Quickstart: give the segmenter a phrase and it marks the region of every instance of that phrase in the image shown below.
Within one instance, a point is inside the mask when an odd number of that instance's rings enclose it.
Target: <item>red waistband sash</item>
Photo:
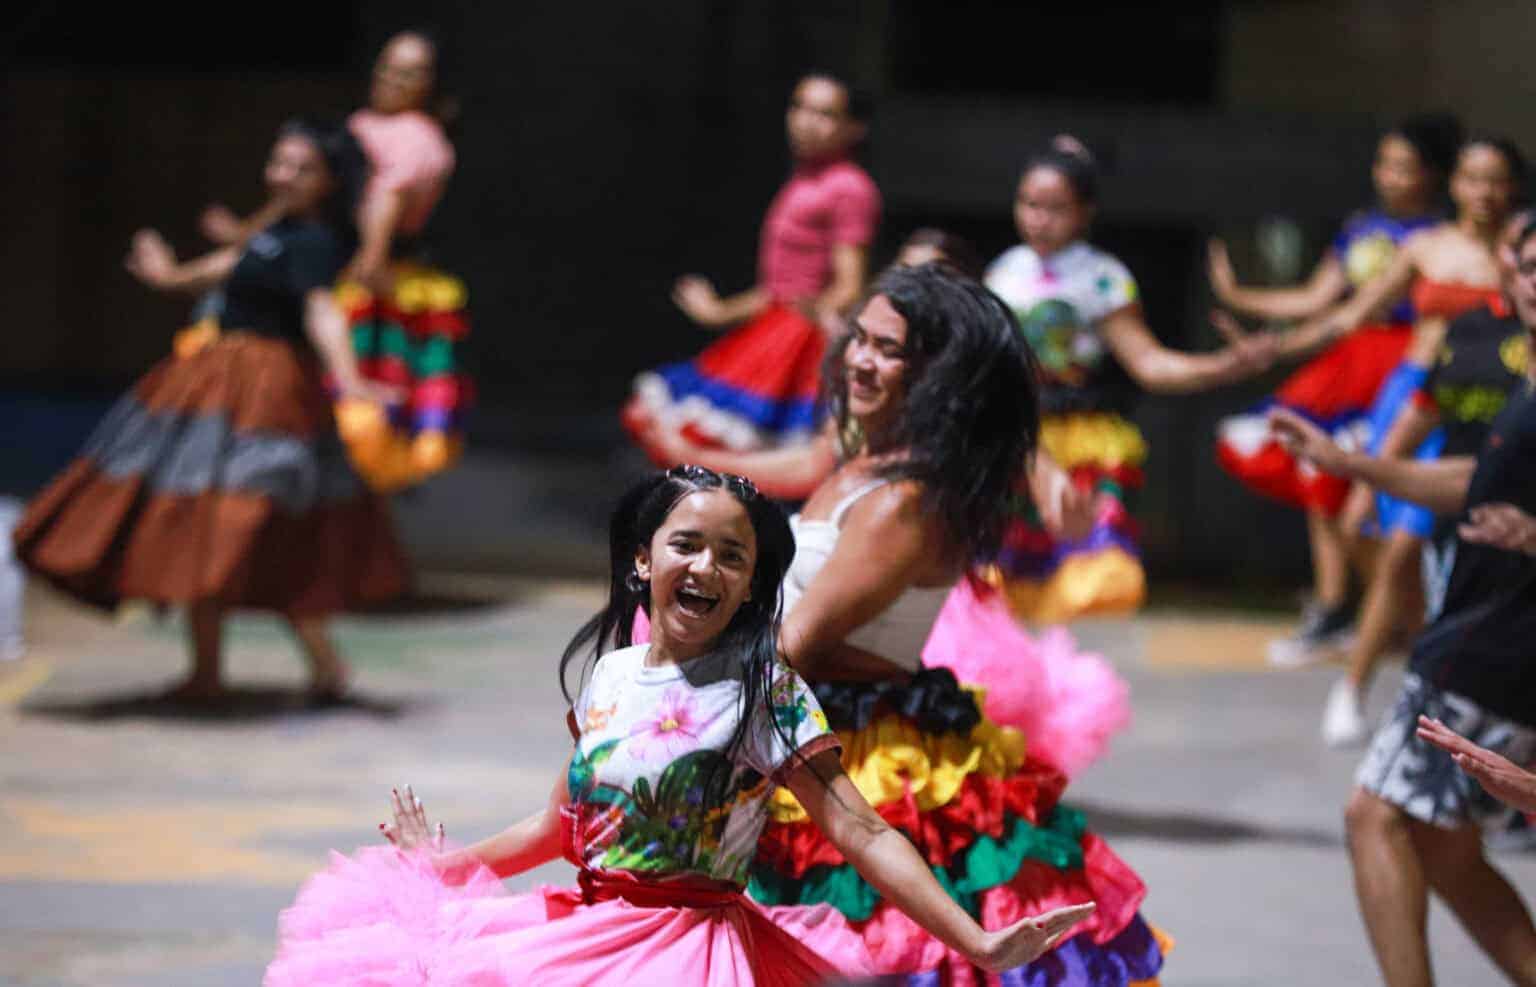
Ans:
[[[660,879],[641,877],[629,872],[597,872],[584,869],[579,872],[578,883],[583,903],[589,905],[621,898],[636,907],[651,908],[675,907],[680,908],[715,908],[739,905],[742,900],[742,889],[735,884],[687,875]]]

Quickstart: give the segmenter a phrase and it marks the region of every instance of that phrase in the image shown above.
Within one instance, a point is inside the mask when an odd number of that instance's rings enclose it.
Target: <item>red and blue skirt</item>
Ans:
[[[1341,339],[1292,374],[1275,394],[1241,414],[1224,419],[1218,427],[1217,458],[1223,468],[1250,489],[1295,507],[1335,517],[1342,508],[1350,487],[1350,480],[1319,471],[1315,466],[1296,459],[1281,446],[1268,427],[1267,414],[1274,406],[1290,409],[1324,430],[1345,448],[1365,449],[1372,443],[1371,409],[1381,389],[1403,357],[1411,336],[1411,325],[1368,324]]]
[[[646,439],[651,428],[658,425],[706,447],[746,450],[768,448],[809,440],[818,428],[817,407],[821,363],[827,346],[823,329],[791,305],[776,302],[761,314],[726,335],[689,361],[674,363],[640,374],[622,416],[623,424],[653,458],[662,459]]]

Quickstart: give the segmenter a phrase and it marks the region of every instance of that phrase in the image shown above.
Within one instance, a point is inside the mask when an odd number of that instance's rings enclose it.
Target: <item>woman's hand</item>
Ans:
[[[198,223],[199,231],[210,241],[221,246],[227,246],[239,242],[244,236],[244,223],[236,213],[223,203],[214,203],[205,207],[199,216]]]
[[[399,789],[391,789],[393,823],[381,823],[379,827],[385,838],[401,850],[409,851],[424,847],[434,852],[443,852],[445,834],[443,825],[439,822],[434,829],[429,827],[422,802],[415,796],[410,785],[406,785],[403,800]]]
[[[666,468],[694,461],[694,455],[698,447],[687,439],[676,427],[652,419],[645,428],[643,435],[647,449],[653,462],[659,467]]]
[[[686,275],[676,280],[672,294],[672,300],[692,321],[707,327],[716,327],[726,321],[721,298],[712,283],[699,275]]]
[[[1036,454],[1028,473],[1031,494],[1042,524],[1048,533],[1058,541],[1077,541],[1090,536],[1099,513],[1099,500],[1091,492],[1078,487],[1068,472],[1042,451]]]
[[[130,242],[130,250],[125,260],[125,268],[139,280],[150,287],[165,288],[173,279],[178,265],[175,252],[157,231],[150,229],[142,229],[135,233]]]
[[[1421,715],[1415,733],[1422,740],[1451,754],[1455,763],[1476,780],[1490,795],[1515,808],[1525,812],[1536,812],[1536,776],[1496,753],[1480,746],[1453,731],[1437,720]]]
[[[392,408],[405,403],[409,396],[405,388],[359,377],[348,381],[338,381],[339,398],[357,400]]]
[[[995,973],[1025,965],[1035,960],[1052,948],[1075,926],[1090,915],[1096,907],[1093,902],[1062,907],[1018,922],[1004,929],[985,933],[980,950],[971,960],[986,970]]]
[[[1276,408],[1270,411],[1268,419],[1270,427],[1283,447],[1294,456],[1311,462],[1324,472],[1335,474],[1347,473],[1344,466],[1345,453],[1324,431],[1294,412],[1283,408]]]
[[[1207,272],[1214,296],[1226,303],[1233,295],[1238,283],[1225,242],[1219,238],[1212,238],[1208,241],[1207,258]]]

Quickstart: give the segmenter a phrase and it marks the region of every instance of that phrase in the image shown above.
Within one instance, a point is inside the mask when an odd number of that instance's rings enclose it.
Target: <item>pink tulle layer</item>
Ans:
[[[961,682],[986,688],[985,715],[997,723],[1022,730],[1032,753],[1073,777],[1104,753],[1112,737],[1130,724],[1129,686],[1100,654],[1079,652],[1072,634],[1062,627],[1049,627],[1037,639],[1020,627],[999,594],[983,586],[979,591],[971,579],[962,579],[949,595],[923,650],[924,665],[950,668]]]
[[[447,886],[425,859],[386,848],[365,848],[350,858],[333,853],[329,868],[311,878],[280,919],[278,953],[264,976],[265,987],[336,985],[347,987],[501,987],[530,984],[559,987],[594,984],[664,984],[668,987],[795,987],[824,983],[835,976],[867,976],[875,969],[862,937],[830,906],[761,909],[744,897],[721,907],[639,907],[621,898],[584,904],[579,892],[545,886],[524,895],[511,896],[491,873],[482,869],[461,886]]]

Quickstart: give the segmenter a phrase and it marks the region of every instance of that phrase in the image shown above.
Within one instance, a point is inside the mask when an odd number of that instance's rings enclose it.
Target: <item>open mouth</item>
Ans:
[[[695,617],[704,617],[713,611],[719,602],[720,597],[709,595],[698,590],[686,587],[680,587],[675,595],[678,606],[686,613]]]

